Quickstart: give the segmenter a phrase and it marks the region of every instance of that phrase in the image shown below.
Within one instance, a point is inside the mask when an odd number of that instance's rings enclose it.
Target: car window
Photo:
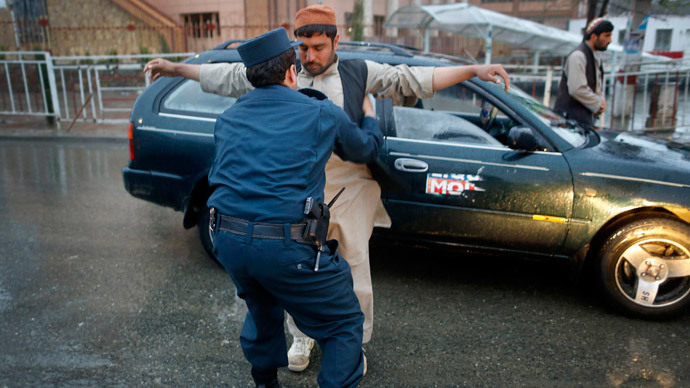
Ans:
[[[432,140],[463,143],[501,146],[501,143],[485,132],[479,127],[467,120],[448,113],[396,106],[394,108],[394,115],[397,137],[421,140]]]
[[[226,97],[204,92],[201,88],[199,82],[192,80],[185,80],[162,100],[162,110],[167,111],[180,111],[188,113],[200,113],[206,116],[217,116],[233,105],[237,99],[232,97]]]
[[[458,113],[463,115],[478,116],[485,107],[481,105],[485,101],[481,95],[470,89],[465,87],[461,83],[438,91],[432,98],[423,99],[419,107],[424,109]],[[507,117],[500,109],[497,113],[497,118],[503,118]]]
[[[563,117],[541,104],[532,97],[517,88],[511,88],[510,93],[512,97],[540,120],[551,127],[555,133],[575,147],[580,147],[586,144],[587,138],[584,132],[576,125],[567,121]]]
[[[431,140],[458,143],[478,144],[507,147],[507,136],[509,129],[517,124],[480,94],[459,84],[439,91],[431,98],[419,100],[413,108],[394,107],[394,118],[397,136],[422,140]]]

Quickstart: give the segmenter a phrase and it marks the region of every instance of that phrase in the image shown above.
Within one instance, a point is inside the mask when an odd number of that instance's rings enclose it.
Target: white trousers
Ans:
[[[385,225],[390,223],[390,219],[383,209],[380,199],[381,192],[378,183],[372,179],[369,171],[366,165],[342,161],[335,153],[329,160],[326,166],[325,202],[329,203],[342,187],[346,188],[330,210],[331,214],[328,238],[339,240],[338,253],[347,261],[350,266],[352,274],[354,291],[359,301],[361,309],[365,316],[363,327],[363,344],[368,343],[371,339],[373,328],[373,293],[369,257],[369,240],[372,234],[375,221]],[[296,326],[293,319],[288,314],[287,323],[289,332],[295,337],[307,337]]]

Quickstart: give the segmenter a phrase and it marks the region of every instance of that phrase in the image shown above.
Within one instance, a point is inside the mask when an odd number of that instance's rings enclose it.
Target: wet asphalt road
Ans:
[[[119,387],[142,386],[195,387],[215,386],[252,387],[249,369],[237,340],[246,309],[235,297],[230,277],[204,254],[195,231],[182,229],[182,214],[132,197],[123,188],[120,171],[129,156],[125,142],[82,139],[24,140],[0,139],[0,356],[0,387],[48,386],[65,387]],[[366,347],[370,370],[360,387],[468,387],[547,386],[570,387],[614,386],[631,387],[690,387],[690,314],[673,321],[661,323],[630,319],[614,314],[584,287],[568,283],[565,265],[503,259],[373,241],[372,268],[376,305],[375,334]],[[315,387],[320,355],[317,349],[312,365],[301,375],[282,370],[279,376],[286,387]]]

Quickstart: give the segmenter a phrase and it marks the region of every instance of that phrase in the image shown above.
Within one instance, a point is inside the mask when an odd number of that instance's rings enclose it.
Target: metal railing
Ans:
[[[60,107],[55,103],[57,99],[57,92],[53,61],[49,52],[0,52],[0,74],[0,90],[0,114],[44,116],[60,118]]]
[[[150,81],[142,72],[144,64],[153,57],[149,55],[102,55],[100,56],[82,56],[54,57],[56,77],[59,82],[62,98],[60,102],[63,113],[60,120],[73,120],[78,116],[78,120],[90,120],[100,123],[127,123],[133,103],[140,93],[149,85]],[[171,58],[178,60],[191,56],[195,53],[176,53],[174,54],[157,54],[156,57]]]
[[[126,123],[133,104],[139,94],[148,86],[150,81],[142,72],[144,64],[153,56],[149,55],[125,55],[53,57],[48,52],[0,52],[0,115],[26,115],[54,117],[59,130],[61,122],[70,121],[75,119],[100,123]],[[195,53],[176,53],[174,54],[157,54],[156,57],[183,59]]]
[[[0,115],[26,115],[54,117],[60,130],[60,122],[76,120],[104,123],[126,123],[133,104],[139,94],[148,86],[150,81],[142,72],[143,66],[153,55],[116,55],[53,57],[47,52],[14,52],[0,52]],[[607,70],[604,77],[607,93],[607,109],[597,123],[602,127],[631,131],[650,130],[668,130],[680,126],[690,125],[690,105],[688,85],[690,78],[690,61],[677,60],[668,62],[640,63],[638,71],[623,73],[616,68]],[[562,69],[558,67],[543,66],[505,65],[510,74],[512,82],[521,86],[526,92],[539,99],[547,106],[553,106]],[[155,54],[178,61],[195,53]]]
[[[632,72],[624,72],[617,67],[606,69],[604,76],[607,104],[607,110],[598,118],[597,125],[623,131],[669,131],[676,128],[690,125],[690,97],[688,87],[690,79],[690,59],[661,62],[641,62],[636,64],[639,70]],[[541,100],[544,106],[552,106],[558,91],[558,87],[562,74],[562,67],[504,65],[509,72],[513,83],[521,86],[524,91]]]
[[[608,86],[607,101],[609,108],[607,117],[602,119],[603,126],[607,126],[620,130],[637,131],[641,130],[652,131],[667,131],[690,124],[690,120],[687,116],[690,102],[688,94],[688,80],[690,80],[690,62],[679,60],[662,65],[658,64],[643,66],[637,71],[608,73],[605,77]]]

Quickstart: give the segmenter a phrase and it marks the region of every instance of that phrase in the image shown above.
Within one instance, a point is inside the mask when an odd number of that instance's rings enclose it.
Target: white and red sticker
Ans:
[[[458,174],[450,174],[430,173],[427,175],[426,186],[426,194],[443,195],[461,195],[467,191],[486,191],[480,187],[476,186],[475,182],[483,181],[480,175]]]

